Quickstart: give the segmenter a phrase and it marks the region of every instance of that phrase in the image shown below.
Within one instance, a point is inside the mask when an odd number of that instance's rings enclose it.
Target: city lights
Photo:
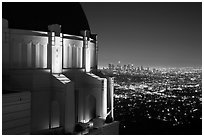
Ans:
[[[114,115],[115,119],[121,121],[125,124],[126,128],[129,123],[134,124],[135,120],[135,126],[139,124],[137,121],[142,121],[139,119],[145,119],[148,121],[155,120],[155,127],[159,122],[163,122],[163,126],[170,126],[172,129],[177,128],[181,128],[182,131],[186,129],[184,127],[194,126],[195,122],[199,122],[202,117],[202,101],[202,81],[201,76],[202,72],[201,68],[151,68],[140,66],[142,67],[135,67],[131,65],[127,65],[121,66],[121,64],[116,66],[110,63],[108,68],[100,69],[104,74],[113,76],[115,81],[114,82]]]

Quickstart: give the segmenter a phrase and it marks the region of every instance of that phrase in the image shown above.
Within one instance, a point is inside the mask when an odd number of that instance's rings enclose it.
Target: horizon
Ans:
[[[134,67],[141,67],[141,66],[145,68],[148,68],[146,67],[151,68],[171,68],[169,69],[173,68],[171,69],[178,68],[180,69],[185,68],[201,68],[202,70],[202,63],[201,66],[165,66],[159,65],[161,66],[157,65],[153,66],[147,65],[143,65],[131,63],[124,64],[126,63],[120,63],[121,67],[122,66],[130,64],[133,64]],[[114,63],[110,62],[110,63],[103,65],[105,66],[99,65],[98,66],[99,69],[106,68],[107,68],[109,64],[112,64],[116,66],[117,65],[119,64],[116,62]]]
[[[121,60],[121,64],[133,64],[136,66],[161,67],[202,67],[202,2],[122,2],[80,2],[88,22],[88,28],[90,27],[91,32],[98,34],[98,66],[104,67],[111,63],[118,64],[116,63]],[[54,22],[64,23],[68,21],[66,15],[55,19]],[[55,9],[60,9],[64,6],[70,6],[70,3],[58,3]],[[76,10],[76,16],[74,21],[71,21],[72,25],[81,22]],[[63,24],[63,31],[68,32],[72,29]],[[47,29],[47,24],[43,22],[39,22],[39,24],[45,24],[45,28]],[[26,25],[22,19],[21,24],[22,26]],[[35,3],[35,5],[40,4],[42,9],[42,3]],[[50,6],[53,4],[46,3],[46,6]],[[40,25],[34,25],[38,28]],[[33,13],[38,15],[38,12]],[[85,24],[81,23],[82,27]],[[39,27],[43,29],[43,26]]]
[[[124,64],[133,64],[137,66],[172,67],[202,67],[202,2],[145,2],[132,2],[128,3],[112,2],[107,3],[107,2],[102,3],[98,2],[88,3],[80,2],[89,22],[91,31],[98,34],[99,60],[98,66],[104,67],[111,63],[117,64],[119,60]]]
[[[152,66],[148,65],[135,64],[130,62],[128,63],[120,62],[119,64],[119,61],[115,61],[117,62],[110,62],[104,65],[105,66],[99,65],[98,66],[99,69],[106,68],[107,68],[109,64],[112,64],[116,66],[119,65],[123,67],[124,65],[128,65],[129,64],[134,66],[135,67],[141,67],[141,66],[145,68],[164,68],[168,69],[166,68],[172,69],[176,68],[180,69],[185,68],[200,68],[198,69],[202,68],[202,63],[201,66],[168,66],[156,65]]]

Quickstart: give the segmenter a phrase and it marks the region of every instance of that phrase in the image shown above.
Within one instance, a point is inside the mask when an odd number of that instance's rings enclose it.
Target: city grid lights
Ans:
[[[165,68],[157,69],[159,68],[139,67],[135,67],[131,65],[125,65],[123,66],[119,65],[109,64],[109,67],[101,69],[103,73],[114,78],[114,115],[115,119],[121,121],[121,129],[125,134],[129,132],[134,132],[129,125],[135,126],[139,130],[138,133],[144,134],[143,129],[144,131],[145,126],[137,126],[147,121],[144,123],[154,124],[156,128],[156,126],[161,126],[161,124],[165,127],[158,132],[155,128],[155,131],[151,134],[166,134],[167,130],[171,134],[178,134],[186,132],[192,133],[196,132],[201,131],[202,113],[202,69],[198,67],[196,68],[191,67],[181,68]],[[145,125],[151,129],[153,128]],[[189,127],[188,131],[185,130]]]

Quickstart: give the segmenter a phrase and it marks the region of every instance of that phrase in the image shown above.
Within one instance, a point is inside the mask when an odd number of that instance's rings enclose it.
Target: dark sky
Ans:
[[[92,32],[98,34],[99,58],[99,66],[107,66],[109,62],[116,64],[119,60],[122,64],[133,63],[136,67],[141,65],[146,66],[175,67],[198,66],[202,66],[202,3],[191,3],[193,2],[185,3],[147,3],[149,2],[143,3],[136,2],[130,3],[101,3],[97,2],[95,3],[81,3],[87,17]]]

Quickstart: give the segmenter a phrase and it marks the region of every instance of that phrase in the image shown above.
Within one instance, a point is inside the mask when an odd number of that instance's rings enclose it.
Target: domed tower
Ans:
[[[80,35],[80,31],[83,30],[89,30],[90,32],[90,28],[87,19],[81,6],[79,3],[66,3],[50,2],[52,3],[44,2],[39,2],[41,3],[33,2],[19,2],[21,3],[16,2],[8,3],[4,2],[2,5],[2,17],[8,20],[9,22],[9,27],[11,28],[28,30],[47,31],[48,31],[48,25],[55,24],[60,24],[62,27],[62,33],[73,35]]]
[[[113,120],[113,79],[104,76],[97,71],[97,35],[91,33],[86,17],[79,3],[48,3],[3,3],[3,18],[2,41],[3,79],[3,100],[6,95],[6,105],[3,103],[3,118],[7,118],[3,123],[3,134],[44,134],[60,130],[66,131],[63,133],[69,133],[74,134],[77,123],[90,124],[98,128],[98,122],[92,122],[99,118],[105,120],[108,114]],[[12,125],[13,117],[20,122],[15,125]],[[15,93],[15,98],[13,101],[13,93]],[[100,127],[105,129],[103,123]],[[9,112],[7,113],[8,107],[9,105]],[[114,134],[118,133],[116,129]]]

